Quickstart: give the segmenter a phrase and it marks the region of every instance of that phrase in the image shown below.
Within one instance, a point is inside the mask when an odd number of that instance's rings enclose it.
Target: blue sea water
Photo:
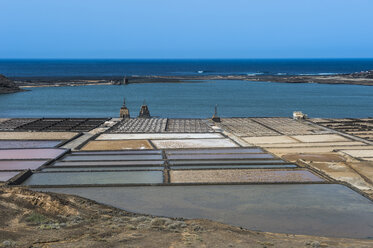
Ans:
[[[173,59],[157,60],[95,60],[6,60],[4,59],[0,61],[0,74],[11,77],[112,77],[138,75],[196,75],[203,74],[208,75],[245,74],[315,74],[348,73],[363,71],[373,69],[373,59],[240,59],[230,60],[226,59],[218,60],[207,59],[191,60],[177,60]]]
[[[29,91],[5,95],[0,95],[0,117],[117,117],[124,96],[133,117],[137,115],[140,107],[145,99],[148,104],[152,115],[164,117],[211,117],[215,103],[219,105],[219,114],[224,117],[241,116],[290,116],[294,110],[301,110],[313,117],[362,117],[373,116],[373,87],[348,85],[292,84],[261,82],[233,81],[209,81],[200,83],[184,83],[172,84],[168,83],[134,84],[123,86],[94,86],[33,88]],[[12,78],[51,77],[119,77],[133,75],[187,75],[210,74],[216,75],[237,74],[307,74],[348,73],[373,69],[373,59],[241,59],[239,60],[0,60],[0,73]]]
[[[194,117],[207,118],[212,116],[215,104],[219,105],[218,110],[221,117],[241,117],[254,116],[258,117],[273,116],[291,116],[293,111],[300,110],[306,113],[311,117],[332,117],[336,118],[353,117],[366,117],[373,116],[373,88],[369,86],[345,85],[310,84],[295,84],[241,81],[233,80],[214,81],[185,83],[168,83],[134,84],[117,86],[111,85],[64,87],[49,87],[31,88],[31,91],[0,95],[0,117],[118,117],[120,108],[125,96],[127,105],[133,117],[137,115],[145,99],[153,116],[181,118],[190,118]]]

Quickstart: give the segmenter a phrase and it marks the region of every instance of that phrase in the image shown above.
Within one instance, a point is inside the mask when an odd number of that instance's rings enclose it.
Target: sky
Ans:
[[[132,59],[155,58],[159,59],[170,58],[344,58],[373,58],[373,0],[367,0],[62,0],[0,0],[0,58],[97,58]]]

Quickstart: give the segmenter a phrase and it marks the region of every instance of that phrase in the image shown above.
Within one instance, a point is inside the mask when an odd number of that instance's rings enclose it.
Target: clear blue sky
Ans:
[[[373,0],[0,0],[0,58],[310,58],[373,58]]]

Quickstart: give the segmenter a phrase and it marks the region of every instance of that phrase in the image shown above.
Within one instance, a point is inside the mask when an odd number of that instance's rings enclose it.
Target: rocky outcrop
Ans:
[[[362,78],[373,79],[373,70],[368,70],[370,71],[364,71],[356,73],[353,73],[349,75],[350,77],[355,78]]]
[[[7,78],[3,75],[0,74],[0,94],[11,93],[22,91],[13,81]]]

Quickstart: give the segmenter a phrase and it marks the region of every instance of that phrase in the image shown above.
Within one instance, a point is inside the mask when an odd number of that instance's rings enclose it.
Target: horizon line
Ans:
[[[318,60],[329,60],[333,59],[338,60],[352,60],[356,59],[367,60],[373,59],[373,57],[331,57],[327,58],[321,57],[304,57],[300,58],[296,57],[286,58],[287,57],[279,58],[225,58],[87,58],[81,57],[83,58],[0,58],[0,60],[309,60],[313,59]]]

